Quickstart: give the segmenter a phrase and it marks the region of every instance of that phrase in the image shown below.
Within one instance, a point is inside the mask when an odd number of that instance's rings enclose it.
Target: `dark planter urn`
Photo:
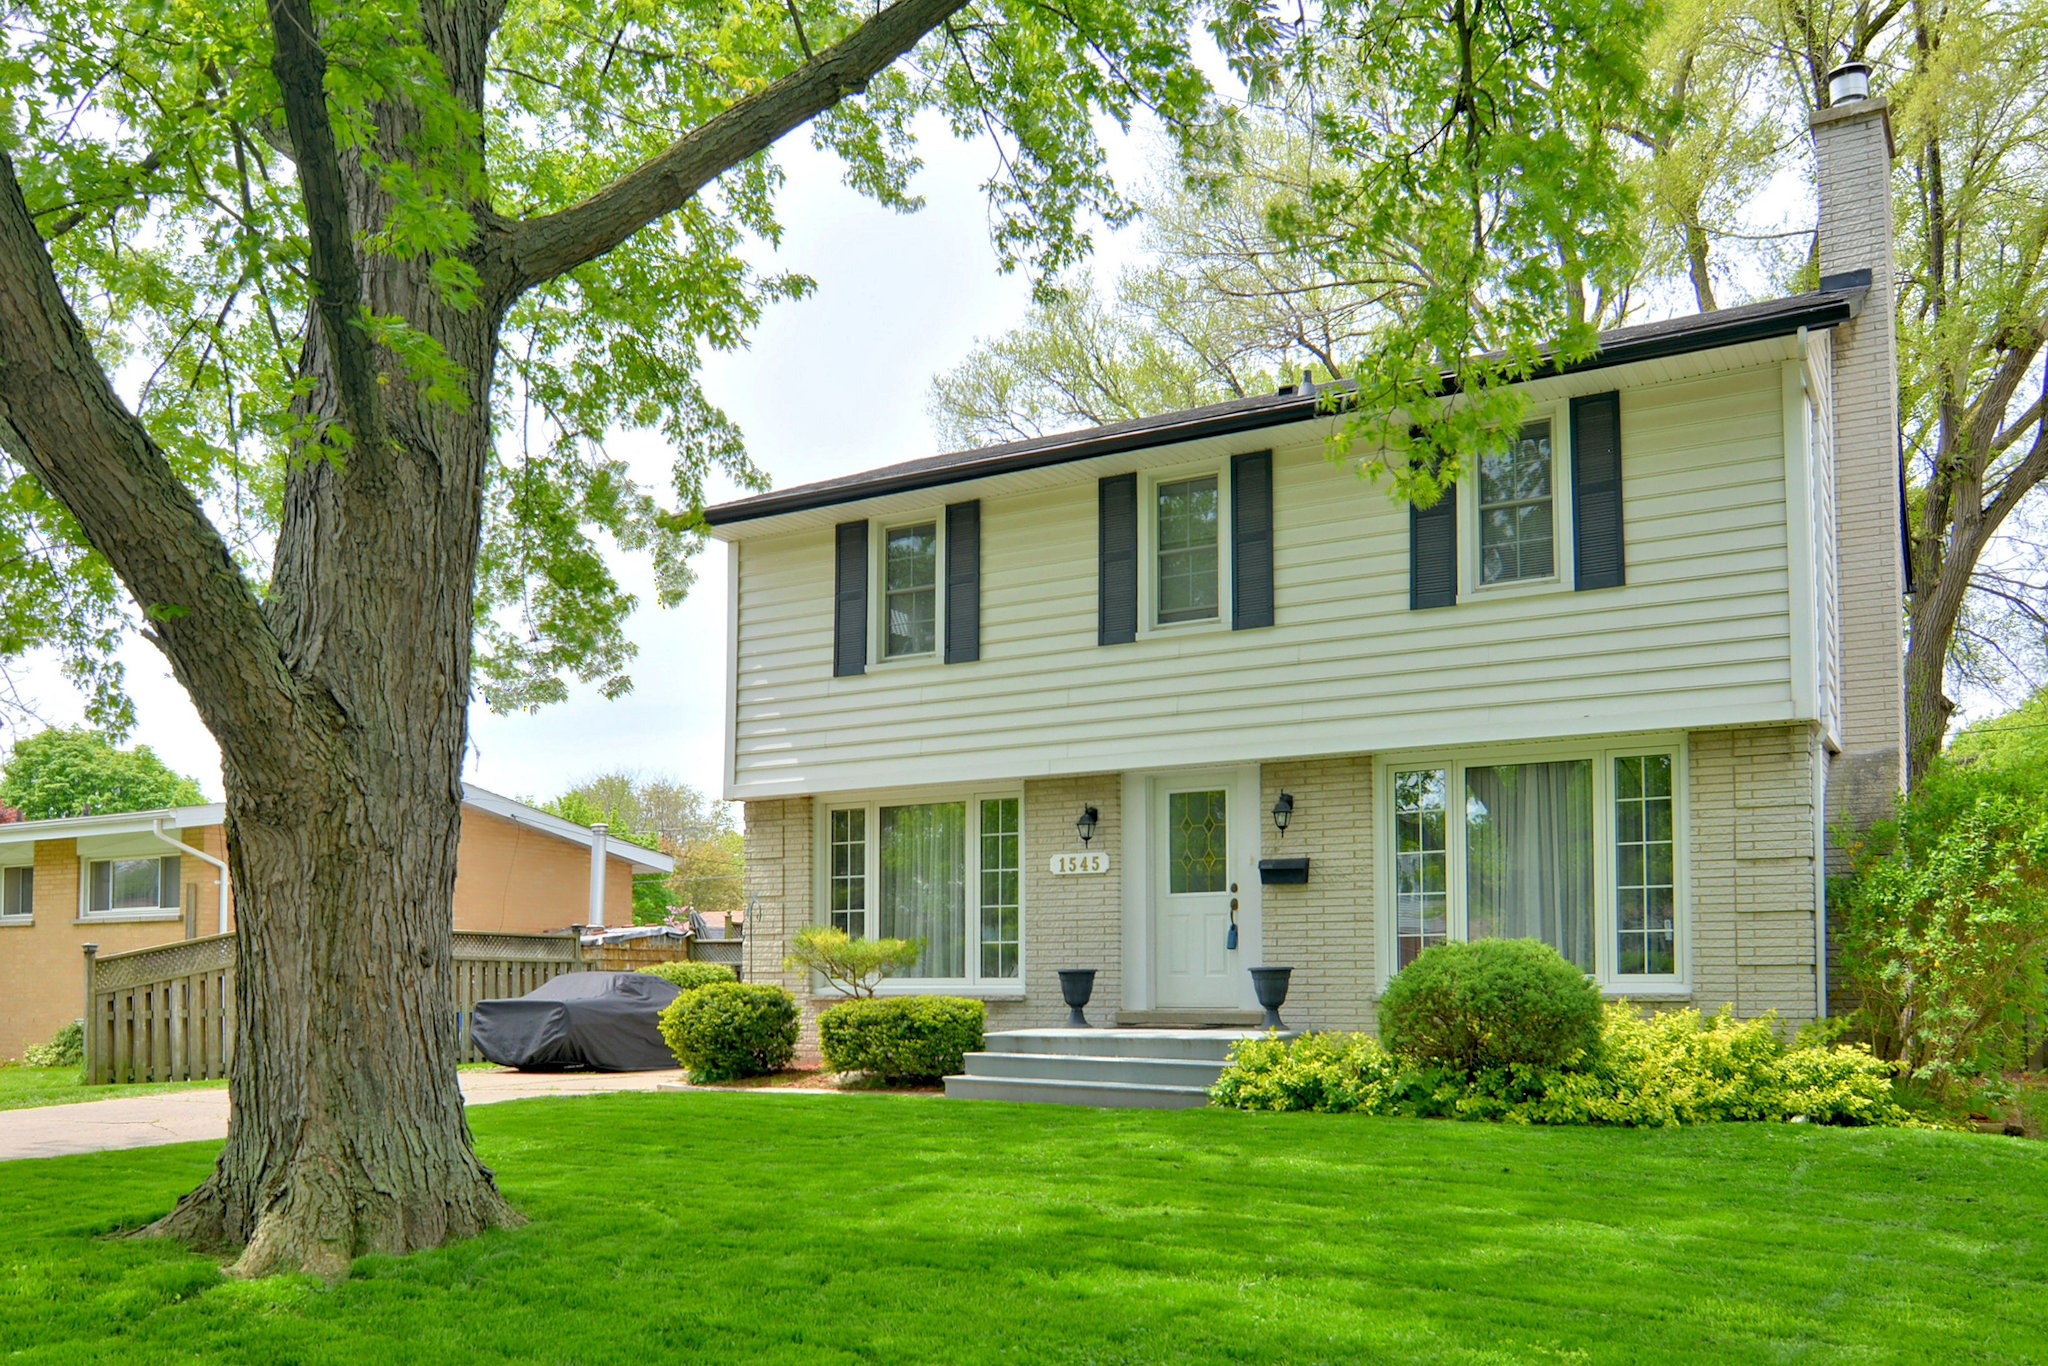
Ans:
[[[1058,972],[1064,1002],[1071,1008],[1067,1028],[1092,1028],[1083,1013],[1083,1008],[1090,1003],[1097,969],[1067,969]]]
[[[1265,1011],[1265,1016],[1260,1028],[1284,1030],[1285,1026],[1278,1012],[1288,994],[1292,967],[1257,967],[1248,969],[1253,979],[1257,1001]]]

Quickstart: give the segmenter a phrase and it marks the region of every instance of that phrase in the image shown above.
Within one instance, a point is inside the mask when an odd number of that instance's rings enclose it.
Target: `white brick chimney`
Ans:
[[[1893,215],[1890,179],[1894,153],[1886,99],[1868,96],[1868,70],[1855,63],[1831,77],[1831,106],[1809,116],[1819,172],[1818,254],[1823,288],[1850,284],[1850,277],[1868,272],[1868,290],[1857,319],[1835,331],[1832,348],[1841,676],[1841,753],[1829,764],[1827,814],[1830,825],[1845,817],[1860,825],[1888,813],[1905,771],[1904,592]]]

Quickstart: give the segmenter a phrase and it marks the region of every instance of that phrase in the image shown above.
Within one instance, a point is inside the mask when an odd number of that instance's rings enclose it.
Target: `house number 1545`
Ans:
[[[1111,860],[1107,852],[1094,852],[1053,854],[1050,861],[1050,872],[1055,875],[1103,874],[1110,871]]]

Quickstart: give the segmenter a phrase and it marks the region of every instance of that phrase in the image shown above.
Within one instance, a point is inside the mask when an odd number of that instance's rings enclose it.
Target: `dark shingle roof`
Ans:
[[[707,509],[707,522],[718,526],[1143,449],[1275,427],[1312,418],[1321,411],[1332,386],[1319,393],[1287,393],[1246,398],[1198,408],[909,461],[741,499]],[[1579,363],[1545,369],[1537,374],[1575,373],[1790,335],[1802,328],[1832,327],[1855,317],[1871,279],[1867,271],[1826,278],[1816,292],[1603,332],[1595,355]]]

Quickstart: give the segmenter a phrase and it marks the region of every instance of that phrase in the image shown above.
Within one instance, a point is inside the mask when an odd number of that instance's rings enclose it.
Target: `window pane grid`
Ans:
[[[830,925],[854,938],[866,938],[866,811],[862,809],[832,811],[830,818],[829,849],[829,903]]]
[[[1160,485],[1157,490],[1157,619],[1162,623],[1215,619],[1219,608],[1218,552],[1219,499],[1217,478],[1210,476]]]
[[[983,978],[1009,980],[1019,976],[1021,888],[1019,802],[1015,797],[982,801],[980,821],[980,916],[981,974]]]
[[[1480,462],[1479,537],[1480,574],[1482,585],[1551,577],[1555,573],[1554,514],[1551,429],[1548,422],[1524,427],[1507,451],[1483,456]]]
[[[0,917],[25,918],[32,916],[34,905],[33,883],[34,879],[33,869],[26,867],[11,867],[0,871]]]
[[[1445,814],[1446,772],[1440,769],[1400,772],[1395,775],[1395,850],[1397,966],[1406,967],[1426,949],[1448,940],[1448,852]]]
[[[1616,876],[1616,972],[1620,975],[1676,975],[1676,890],[1672,766],[1670,755],[1626,756],[1615,760]]]
[[[884,570],[885,656],[892,657],[932,653],[936,648],[936,621],[937,529],[936,522],[889,530],[885,535]]]

